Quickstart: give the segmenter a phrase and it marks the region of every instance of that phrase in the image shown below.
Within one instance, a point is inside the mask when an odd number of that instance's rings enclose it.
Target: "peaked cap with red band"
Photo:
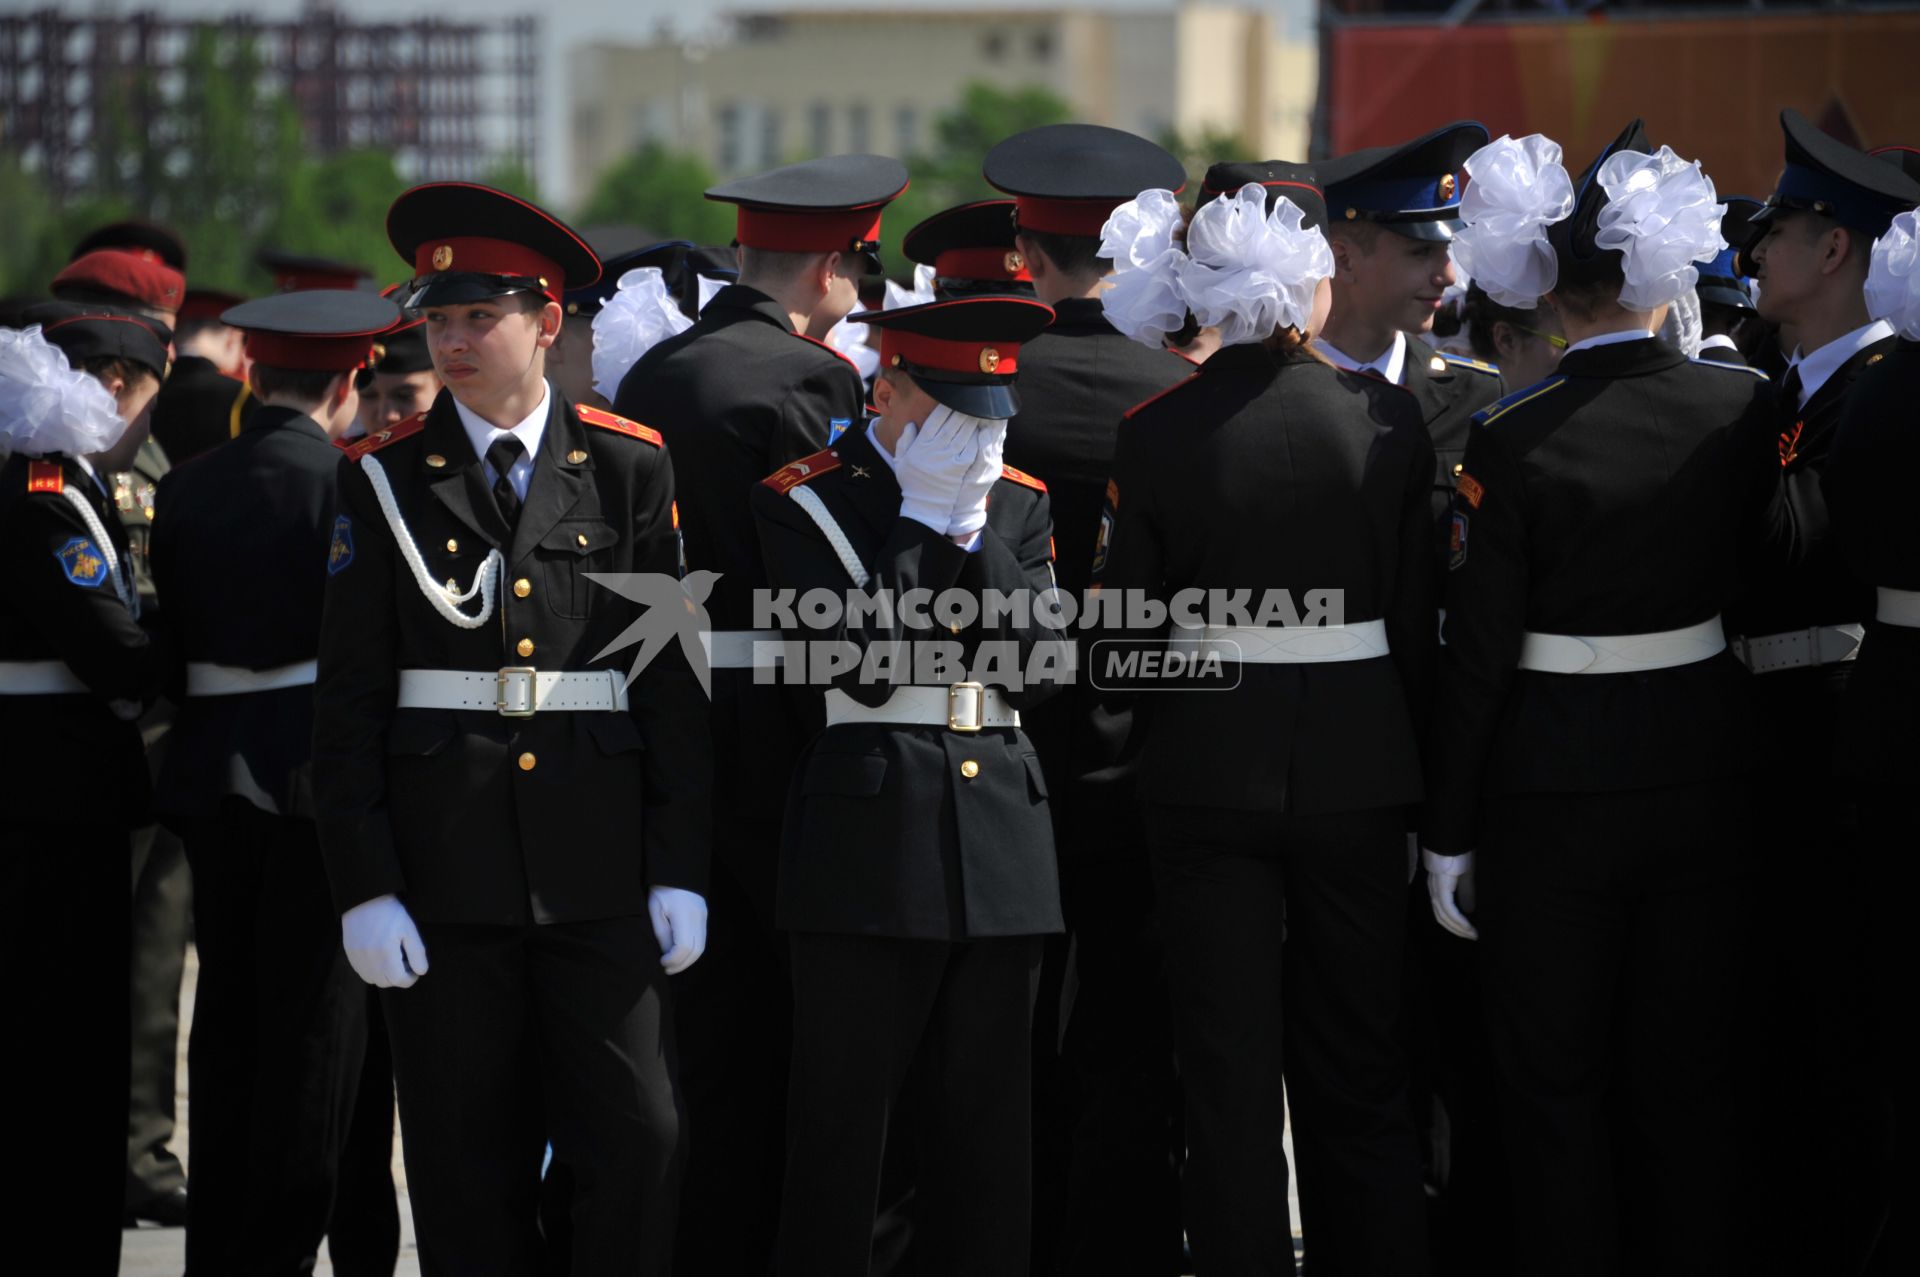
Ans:
[[[1203,181],[1197,205],[1204,205],[1224,195],[1231,195],[1250,184],[1263,186],[1266,191],[1266,206],[1270,213],[1280,197],[1289,198],[1303,213],[1302,225],[1325,231],[1328,221],[1327,203],[1315,169],[1308,165],[1270,159],[1271,161],[1218,163],[1209,167]]]
[[[81,288],[115,295],[137,303],[175,312],[182,303],[185,292],[185,276],[149,248],[121,249],[108,248],[90,251],[74,259],[54,277],[50,286],[56,293],[63,288]]]
[[[178,320],[182,322],[207,320],[218,321],[225,311],[246,301],[246,296],[222,290],[190,288],[186,291],[178,313]]]
[[[902,252],[908,259],[934,268],[936,292],[942,296],[1000,295],[1032,296],[1031,275],[1026,262],[1015,246],[1014,200],[988,200],[961,205],[932,215],[908,232],[902,242]]]
[[[415,272],[412,287],[401,290],[405,308],[475,303],[519,292],[538,292],[558,304],[566,290],[594,283],[601,275],[601,263],[584,238],[551,214],[509,193],[475,183],[437,182],[416,186],[398,197],[388,213],[387,230],[393,247]]]
[[[393,303],[370,292],[328,289],[280,293],[232,307],[221,316],[224,323],[245,331],[247,355],[256,363],[282,369],[323,372],[347,372],[367,362],[376,338],[394,326],[401,314]]]
[[[707,199],[737,205],[736,241],[743,246],[770,251],[817,253],[838,251],[865,255],[871,275],[879,272],[882,212],[908,185],[908,172],[898,160],[869,153],[825,157],[782,167],[757,175],[717,185],[704,192]]]
[[[326,290],[349,290],[361,287],[363,281],[371,278],[372,272],[363,267],[343,261],[323,257],[296,254],[277,249],[261,249],[257,255],[257,262],[274,277],[276,290],[283,292]]]
[[[895,368],[910,375],[931,398],[960,413],[1002,421],[1017,414],[1020,402],[1013,388],[1020,346],[1042,332],[1054,319],[1053,309],[1035,300],[1010,297],[965,297],[863,315],[863,321],[880,334],[881,368]]]
[[[982,172],[988,184],[1015,197],[1017,226],[1022,230],[1097,239],[1112,210],[1147,189],[1184,190],[1186,176],[1179,160],[1153,142],[1121,130],[1089,124],[1055,124],[1028,130],[1000,142],[986,155]]]
[[[44,339],[61,349],[76,366],[85,360],[102,357],[125,359],[150,369],[157,378],[165,379],[169,368],[172,331],[162,322],[108,305],[58,301],[37,303],[23,312],[25,323],[40,325]]]

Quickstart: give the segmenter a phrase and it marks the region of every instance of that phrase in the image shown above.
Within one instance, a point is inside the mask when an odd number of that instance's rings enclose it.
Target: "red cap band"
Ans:
[[[1017,372],[1018,343],[1006,342],[952,341],[891,329],[880,329],[882,367],[895,366],[896,359],[925,368],[960,373],[1008,376]]]
[[[874,242],[880,238],[883,205],[851,210],[841,209],[805,212],[782,209],[753,208],[741,204],[737,211],[736,239],[744,246],[771,251],[802,252],[850,251],[856,241]]]
[[[518,243],[483,237],[455,237],[422,241],[416,248],[414,262],[416,276],[422,279],[442,272],[473,273],[531,278],[538,280],[545,295],[558,303],[565,288],[564,273],[556,262]]]
[[[319,290],[354,290],[365,273],[356,271],[332,271],[314,268],[301,268],[276,271],[274,275],[277,290],[285,292]]]
[[[158,308],[174,310],[181,305],[185,289],[184,274],[167,265],[150,249],[100,249],[83,255],[63,268],[52,281],[52,287],[71,286],[116,293]]]
[[[1127,201],[1123,198],[1085,200],[1057,199],[1023,195],[1016,197],[1016,220],[1020,230],[1092,238],[1099,237],[1103,227],[1115,208]]]
[[[1023,257],[1013,249],[980,248],[951,249],[938,254],[933,265],[936,277],[978,280],[1031,281],[1031,275]]]
[[[353,336],[323,337],[250,330],[246,333],[245,349],[252,362],[273,367],[299,371],[347,372],[358,368],[368,361],[376,334],[365,334]]]

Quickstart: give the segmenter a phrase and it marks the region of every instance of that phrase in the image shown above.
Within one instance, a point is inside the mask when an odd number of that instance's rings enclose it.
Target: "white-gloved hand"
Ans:
[[[427,954],[416,925],[396,895],[388,894],[364,902],[344,912],[341,922],[344,949],[354,971],[369,985],[384,988],[409,988],[428,971]]]
[[[953,412],[942,404],[929,414],[925,423],[908,423],[895,446],[896,472],[902,492],[901,514],[945,535],[959,494],[977,455],[978,419]]]
[[[1474,852],[1453,856],[1438,855],[1430,850],[1423,850],[1423,863],[1427,872],[1430,901],[1435,918],[1444,929],[1463,939],[1477,940],[1478,932],[1462,911],[1472,911],[1474,907]]]
[[[687,969],[703,954],[707,935],[708,907],[703,897],[697,893],[674,887],[652,887],[649,892],[649,913],[655,935],[663,954],[661,962],[668,974],[677,974]]]
[[[981,530],[986,524],[988,498],[994,484],[1002,476],[1004,448],[1008,422],[1003,419],[966,418],[976,423],[976,456],[957,495],[955,508],[947,530],[950,537],[968,536]]]

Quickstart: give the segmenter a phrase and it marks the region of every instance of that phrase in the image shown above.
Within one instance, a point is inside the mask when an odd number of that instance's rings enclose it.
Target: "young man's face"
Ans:
[[[1430,331],[1444,292],[1456,280],[1445,242],[1418,241],[1383,229],[1366,238],[1341,236],[1336,239],[1335,310],[1351,309],[1376,324],[1411,333]]]
[[[1800,211],[1777,212],[1768,222],[1766,232],[1747,254],[1755,264],[1759,284],[1757,306],[1762,318],[1775,322],[1789,322],[1816,295],[1830,269],[1837,226],[1821,216]]]
[[[874,405],[880,413],[875,429],[876,436],[889,451],[893,451],[902,432],[909,423],[925,422],[938,405],[911,377],[895,370],[883,370],[874,383]]]
[[[436,374],[457,399],[470,407],[488,405],[516,393],[544,374],[544,356],[557,336],[563,316],[558,304],[550,302],[537,311],[523,304],[524,294],[476,302],[424,308],[426,338]]]
[[[432,371],[402,374],[375,373],[371,380],[359,393],[359,423],[369,433],[384,429],[424,412],[431,404],[442,384]]]

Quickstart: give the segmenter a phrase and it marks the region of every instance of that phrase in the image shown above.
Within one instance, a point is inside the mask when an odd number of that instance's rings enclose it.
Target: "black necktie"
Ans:
[[[1803,384],[1799,367],[1796,365],[1786,373],[1781,386],[1781,392],[1788,413],[1797,415],[1801,408],[1800,398]]]
[[[500,511],[510,528],[516,524],[522,503],[508,475],[525,453],[524,444],[515,436],[508,434],[497,439],[488,446],[485,460],[495,470],[496,478],[492,486],[492,493]]]

